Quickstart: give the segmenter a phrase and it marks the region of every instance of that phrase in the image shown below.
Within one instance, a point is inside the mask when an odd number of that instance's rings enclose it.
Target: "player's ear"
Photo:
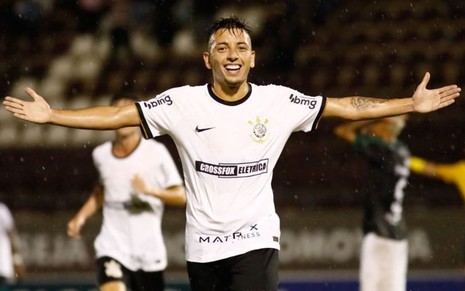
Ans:
[[[210,61],[210,54],[208,52],[204,52],[203,55],[203,57],[206,68],[211,69],[212,67]]]
[[[251,54],[250,68],[254,68],[255,66],[255,51],[252,51]]]

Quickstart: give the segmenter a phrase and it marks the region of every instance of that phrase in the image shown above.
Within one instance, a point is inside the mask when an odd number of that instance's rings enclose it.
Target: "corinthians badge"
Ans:
[[[268,124],[268,119],[264,118],[263,122],[260,117],[256,117],[255,121],[248,121],[248,124],[252,126],[252,133],[250,136],[254,141],[258,143],[262,143],[266,141],[270,135],[266,126],[267,122]]]

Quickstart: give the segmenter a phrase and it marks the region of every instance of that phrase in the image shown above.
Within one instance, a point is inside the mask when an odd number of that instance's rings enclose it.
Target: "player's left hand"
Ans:
[[[422,81],[418,86],[415,91],[413,95],[414,107],[414,112],[420,112],[424,113],[434,111],[450,105],[454,103],[456,98],[460,96],[461,88],[456,85],[450,85],[446,86],[436,89],[427,89],[426,87],[430,79],[430,74],[431,73],[427,72],[424,77]]]

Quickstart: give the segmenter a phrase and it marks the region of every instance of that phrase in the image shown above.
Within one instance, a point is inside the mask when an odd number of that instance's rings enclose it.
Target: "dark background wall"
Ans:
[[[112,94],[125,90],[146,98],[174,86],[203,84],[211,81],[210,72],[205,69],[200,56],[206,45],[205,29],[215,18],[236,13],[254,28],[253,45],[257,53],[257,65],[251,73],[250,81],[259,84],[273,83],[287,85],[307,94],[333,97],[359,95],[392,98],[410,96],[427,71],[431,72],[430,88],[451,84],[464,85],[465,4],[460,1],[360,1],[356,0],[286,1],[273,0],[235,1],[132,1],[125,19],[114,21],[115,10],[121,12],[120,1],[104,1],[94,10],[81,5],[81,1],[62,0],[37,2],[32,1],[0,1],[0,96],[23,96],[24,86],[32,86],[55,107],[72,107],[105,104]],[[26,241],[48,250],[71,245],[64,232],[65,223],[86,199],[97,178],[90,153],[97,144],[112,138],[111,133],[86,131],[28,124],[14,119],[0,107],[0,198],[11,207]],[[290,237],[303,244],[310,234],[312,246],[333,235],[346,234],[356,248],[361,201],[358,191],[367,183],[365,161],[351,152],[351,147],[333,135],[333,129],[342,120],[324,119],[314,133],[296,133],[292,135],[276,167],[273,184],[277,209],[283,220],[284,237]],[[462,253],[462,199],[454,186],[412,174],[406,192],[405,209],[414,234],[419,229],[428,236],[421,242],[431,243],[433,260],[413,260],[412,268],[459,269]],[[452,162],[464,158],[465,132],[465,102],[460,98],[453,106],[430,114],[411,114],[401,137],[414,154],[440,162]],[[294,268],[332,270],[336,268],[354,269],[357,265],[356,253],[351,252],[349,261],[343,262],[344,252],[334,260],[318,261],[318,255],[306,257],[307,262],[296,262],[296,254],[285,253],[290,262],[285,268]],[[56,262],[70,259],[66,268],[83,273],[90,272],[90,265],[72,265],[73,258],[57,250]],[[84,252],[91,258],[93,236],[98,229],[98,217],[89,227]],[[65,267],[52,265],[32,267],[33,272],[56,270]],[[176,160],[180,164],[173,144],[169,138],[161,137]],[[168,211],[167,219],[182,224],[181,213]],[[170,233],[175,240],[180,232],[177,223]]]

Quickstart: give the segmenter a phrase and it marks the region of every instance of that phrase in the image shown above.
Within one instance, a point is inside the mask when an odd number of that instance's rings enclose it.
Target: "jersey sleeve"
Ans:
[[[135,103],[141,120],[141,130],[144,138],[149,139],[168,133],[168,127],[179,115],[177,111],[178,108],[174,102],[173,97],[178,94],[183,94],[184,90],[187,86],[170,89],[162,93],[147,101],[142,101]]]
[[[322,96],[312,96],[303,94],[296,90],[281,86],[277,86],[277,91],[286,90],[279,93],[286,95],[285,101],[287,105],[282,106],[288,112],[284,112],[285,118],[294,120],[295,124],[295,129],[292,131],[300,131],[309,132],[316,129],[321,118],[326,104],[326,98]]]

